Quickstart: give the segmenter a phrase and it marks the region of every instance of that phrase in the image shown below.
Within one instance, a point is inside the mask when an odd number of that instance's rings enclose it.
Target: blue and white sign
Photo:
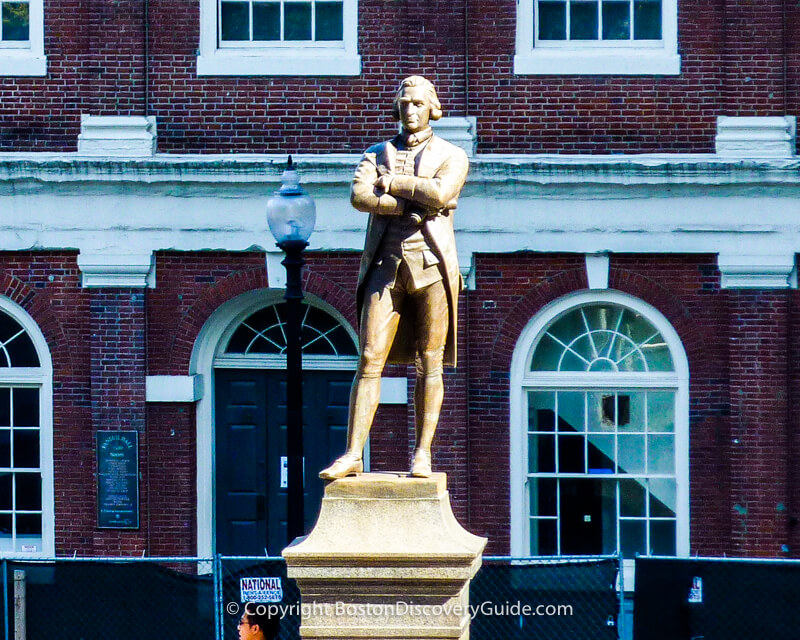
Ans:
[[[283,597],[283,593],[281,581],[280,577],[249,577],[245,578],[240,578],[240,602],[245,603],[277,603],[282,601]]]

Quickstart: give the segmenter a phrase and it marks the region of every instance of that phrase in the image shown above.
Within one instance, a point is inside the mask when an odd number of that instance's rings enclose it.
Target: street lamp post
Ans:
[[[287,166],[282,176],[282,186],[267,203],[267,222],[279,248],[287,255],[282,262],[286,269],[287,278],[285,296],[287,311],[285,324],[287,367],[287,543],[304,534],[303,417],[301,319],[303,295],[302,291],[301,272],[305,262],[302,256],[303,251],[308,245],[307,241],[314,227],[316,216],[314,200],[300,187],[298,175],[289,156]]]

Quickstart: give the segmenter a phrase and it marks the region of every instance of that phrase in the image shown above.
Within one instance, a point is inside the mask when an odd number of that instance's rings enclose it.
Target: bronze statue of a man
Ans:
[[[442,117],[441,105],[432,83],[420,76],[412,76],[402,81],[394,102],[393,116],[402,122],[402,134],[367,149],[357,169],[351,189],[351,203],[357,210],[370,213],[357,290],[361,354],[350,398],[347,452],[319,474],[322,479],[335,479],[363,470],[362,453],[379,402],[381,373],[386,362],[417,365],[414,395],[416,444],[410,475],[423,478],[431,475],[431,446],[443,399],[443,365],[456,365],[457,297],[462,285],[454,238],[453,213],[468,172],[468,158],[463,150],[434,135],[428,122]]]

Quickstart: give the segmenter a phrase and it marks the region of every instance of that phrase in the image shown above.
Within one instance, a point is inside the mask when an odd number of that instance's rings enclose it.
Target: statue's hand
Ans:
[[[389,193],[390,185],[393,177],[392,174],[384,174],[379,176],[374,185],[376,195],[380,196]]]

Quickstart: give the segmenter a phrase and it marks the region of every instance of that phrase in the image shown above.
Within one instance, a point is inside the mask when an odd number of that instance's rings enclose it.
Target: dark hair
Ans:
[[[271,616],[259,606],[258,610],[254,608],[252,613],[246,611],[244,615],[251,626],[258,625],[264,635],[266,640],[273,640],[278,637],[280,626],[280,618],[277,616]]]

